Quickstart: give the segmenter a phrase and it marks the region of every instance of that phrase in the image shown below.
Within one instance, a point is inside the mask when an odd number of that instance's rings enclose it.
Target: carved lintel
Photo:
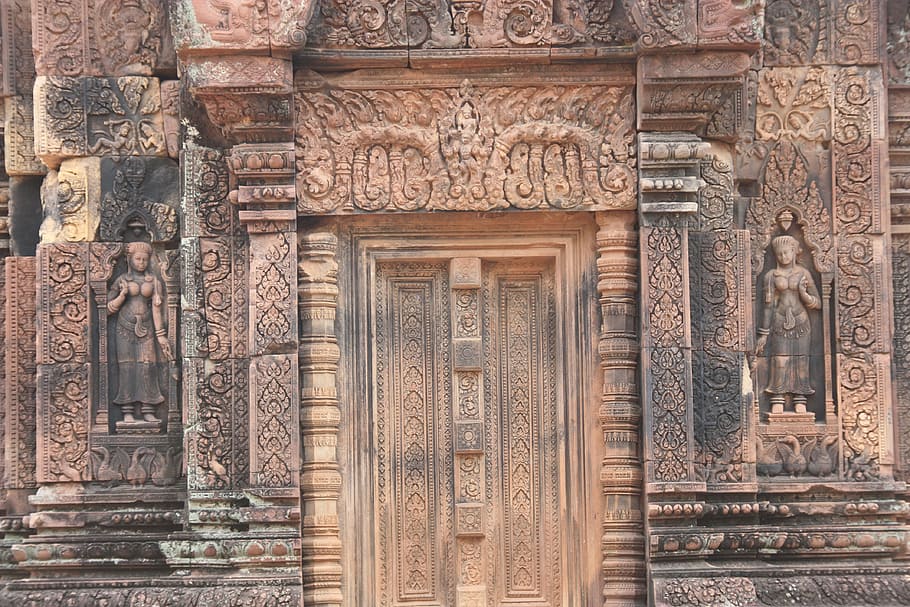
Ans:
[[[299,72],[295,101],[298,210],[303,214],[440,210],[481,211],[500,209],[573,210],[634,209],[636,185],[633,149],[634,98],[626,76],[617,69],[595,74],[583,69],[566,69],[558,81],[544,71],[526,70],[495,80],[471,72],[436,74],[430,86],[424,76],[415,81],[415,71],[400,71],[391,75],[370,73],[324,78],[313,73]],[[331,107],[337,118],[323,112],[322,107]]]

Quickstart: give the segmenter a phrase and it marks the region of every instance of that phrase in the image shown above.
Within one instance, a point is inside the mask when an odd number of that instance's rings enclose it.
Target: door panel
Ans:
[[[561,372],[556,340],[558,319],[553,259],[483,261],[480,250],[477,257],[462,256],[429,261],[378,261],[371,296],[373,447],[371,458],[375,490],[375,593],[381,606],[487,606],[497,605],[562,606],[561,455],[565,453],[561,423]]]
[[[379,525],[377,541],[379,560],[382,570],[377,577],[382,605],[446,605],[448,589],[444,563],[449,559],[445,553],[451,543],[452,501],[451,410],[445,404],[451,391],[448,365],[449,325],[447,269],[445,263],[427,264],[380,264],[377,270],[375,334],[375,471]]]

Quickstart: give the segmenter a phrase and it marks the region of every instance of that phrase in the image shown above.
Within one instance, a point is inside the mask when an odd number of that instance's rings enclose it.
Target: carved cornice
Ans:
[[[718,51],[640,57],[638,65],[639,128],[644,131],[668,132],[673,131],[690,132],[708,138],[732,141],[742,136],[747,120],[747,75],[752,61],[747,52]]]
[[[292,137],[292,65],[290,60],[260,56],[221,56],[204,58],[191,57],[187,62],[185,72],[191,94],[204,108],[211,122],[220,128],[230,143],[242,143],[289,141]]]

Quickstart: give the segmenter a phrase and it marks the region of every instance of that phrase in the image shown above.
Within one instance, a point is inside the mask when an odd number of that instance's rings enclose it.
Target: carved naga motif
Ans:
[[[307,214],[361,211],[466,210],[562,208],[587,209],[633,208],[635,201],[634,161],[631,152],[633,101],[630,89],[618,86],[479,87],[465,80],[459,88],[426,89],[421,91],[319,88],[298,92],[297,179],[299,210]]]

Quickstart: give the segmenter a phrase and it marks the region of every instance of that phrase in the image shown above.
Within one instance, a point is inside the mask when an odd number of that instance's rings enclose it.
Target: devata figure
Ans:
[[[765,391],[769,396],[772,413],[783,413],[785,404],[790,401],[796,413],[806,413],[807,398],[815,392],[810,382],[809,365],[811,326],[808,310],[820,308],[821,301],[811,275],[807,269],[795,261],[800,249],[798,241],[788,234],[773,238],[771,245],[777,260],[777,266],[765,274],[763,321],[757,331],[759,336],[756,346],[756,355],[762,355],[767,344],[769,360],[769,379]]]
[[[151,246],[144,242],[134,242],[127,245],[128,269],[115,279],[108,297],[108,314],[116,314],[116,339],[119,385],[117,394],[113,402],[121,406],[124,423],[136,424],[136,404],[140,406],[141,419],[147,423],[160,423],[160,419],[155,415],[157,406],[164,401],[158,382],[158,362],[172,359],[164,325],[165,313],[162,283],[149,269]]]

